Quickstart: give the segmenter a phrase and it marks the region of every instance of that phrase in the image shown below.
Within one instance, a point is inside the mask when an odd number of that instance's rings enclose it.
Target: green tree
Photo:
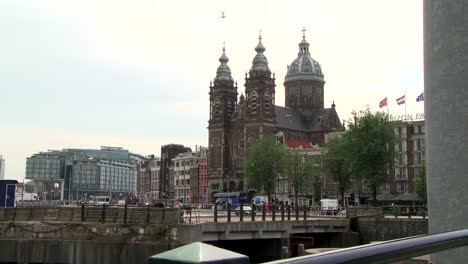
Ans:
[[[265,137],[251,146],[248,151],[246,162],[246,179],[249,187],[252,187],[268,195],[268,199],[270,200],[271,194],[275,191],[276,183],[276,173],[282,169],[284,157],[286,152],[286,147],[282,144],[277,144],[275,140],[271,137]]]
[[[427,188],[426,175],[426,171],[425,167],[422,167],[421,172],[420,170],[419,176],[416,181],[416,191],[426,202],[427,200]]]
[[[344,206],[344,194],[352,185],[352,175],[350,165],[350,159],[349,155],[351,154],[348,148],[347,142],[341,137],[337,137],[330,140],[327,147],[327,152],[324,157],[325,165],[326,170],[328,175],[338,184],[338,188],[341,195],[342,206]]]
[[[386,113],[382,112],[372,113],[369,108],[358,113],[354,113],[354,123],[349,123],[349,131],[342,137],[346,142],[350,168],[354,178],[366,180],[372,191],[373,201],[376,202],[377,188],[389,181],[389,173],[394,162],[396,136]]]
[[[283,161],[284,171],[287,175],[292,185],[296,207],[298,204],[298,197],[299,193],[306,191],[307,185],[311,180],[313,172],[312,164],[310,160],[306,157],[302,155],[295,151],[289,151],[284,157]]]

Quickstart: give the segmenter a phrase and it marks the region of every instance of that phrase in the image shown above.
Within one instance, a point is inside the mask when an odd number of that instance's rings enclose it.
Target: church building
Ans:
[[[322,145],[325,141],[326,135],[330,132],[345,130],[336,112],[334,102],[330,108],[324,108],[324,87],[325,81],[320,64],[311,57],[309,50],[309,45],[304,36],[299,45],[298,55],[288,67],[284,83],[285,95],[285,106],[279,106],[275,104],[275,76],[269,68],[267,59],[264,53],[266,49],[263,45],[261,35],[255,49],[256,53],[249,71],[245,76],[245,90],[239,96],[237,82],[232,78],[224,46],[222,55],[219,59],[220,63],[214,79],[210,84],[210,110],[209,127],[208,185],[211,192],[218,191],[222,192],[245,191],[248,187],[244,180],[245,171],[244,162],[249,147],[265,135],[275,136],[289,146],[296,145]]]

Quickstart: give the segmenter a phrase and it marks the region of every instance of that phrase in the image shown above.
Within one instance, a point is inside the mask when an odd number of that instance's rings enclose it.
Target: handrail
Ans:
[[[347,264],[368,263],[378,264],[382,263],[386,263],[403,260],[457,247],[468,245],[468,228],[461,230],[453,231],[442,233],[417,236],[399,239],[378,243],[348,248],[317,254],[268,262],[270,264],[279,264],[283,263],[300,264],[311,264],[318,263],[322,264],[343,263]]]

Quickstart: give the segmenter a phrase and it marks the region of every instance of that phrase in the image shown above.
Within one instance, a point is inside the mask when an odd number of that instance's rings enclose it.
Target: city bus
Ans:
[[[247,198],[246,195],[243,195],[239,192],[223,192],[221,193],[215,193],[213,196],[218,204],[218,210],[227,210],[227,204],[230,203],[230,207],[233,211],[234,210],[241,204],[247,204],[249,203]]]

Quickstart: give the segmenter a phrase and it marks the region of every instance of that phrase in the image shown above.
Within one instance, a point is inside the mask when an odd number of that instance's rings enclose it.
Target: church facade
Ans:
[[[329,132],[340,131],[344,130],[336,111],[334,102],[330,108],[324,108],[324,89],[325,81],[320,64],[310,56],[309,45],[304,36],[299,45],[299,51],[297,57],[288,67],[284,83],[285,95],[285,106],[279,106],[275,104],[275,77],[269,67],[261,37],[255,49],[256,53],[249,71],[245,76],[244,92],[239,95],[237,83],[232,77],[230,68],[227,64],[229,60],[224,48],[214,80],[210,84],[210,115],[209,122],[208,186],[211,192],[218,191],[226,192],[245,191],[248,187],[244,179],[245,172],[244,161],[249,147],[265,135],[276,136],[279,140],[288,145],[296,145],[305,142],[314,145],[323,144],[326,136]]]

